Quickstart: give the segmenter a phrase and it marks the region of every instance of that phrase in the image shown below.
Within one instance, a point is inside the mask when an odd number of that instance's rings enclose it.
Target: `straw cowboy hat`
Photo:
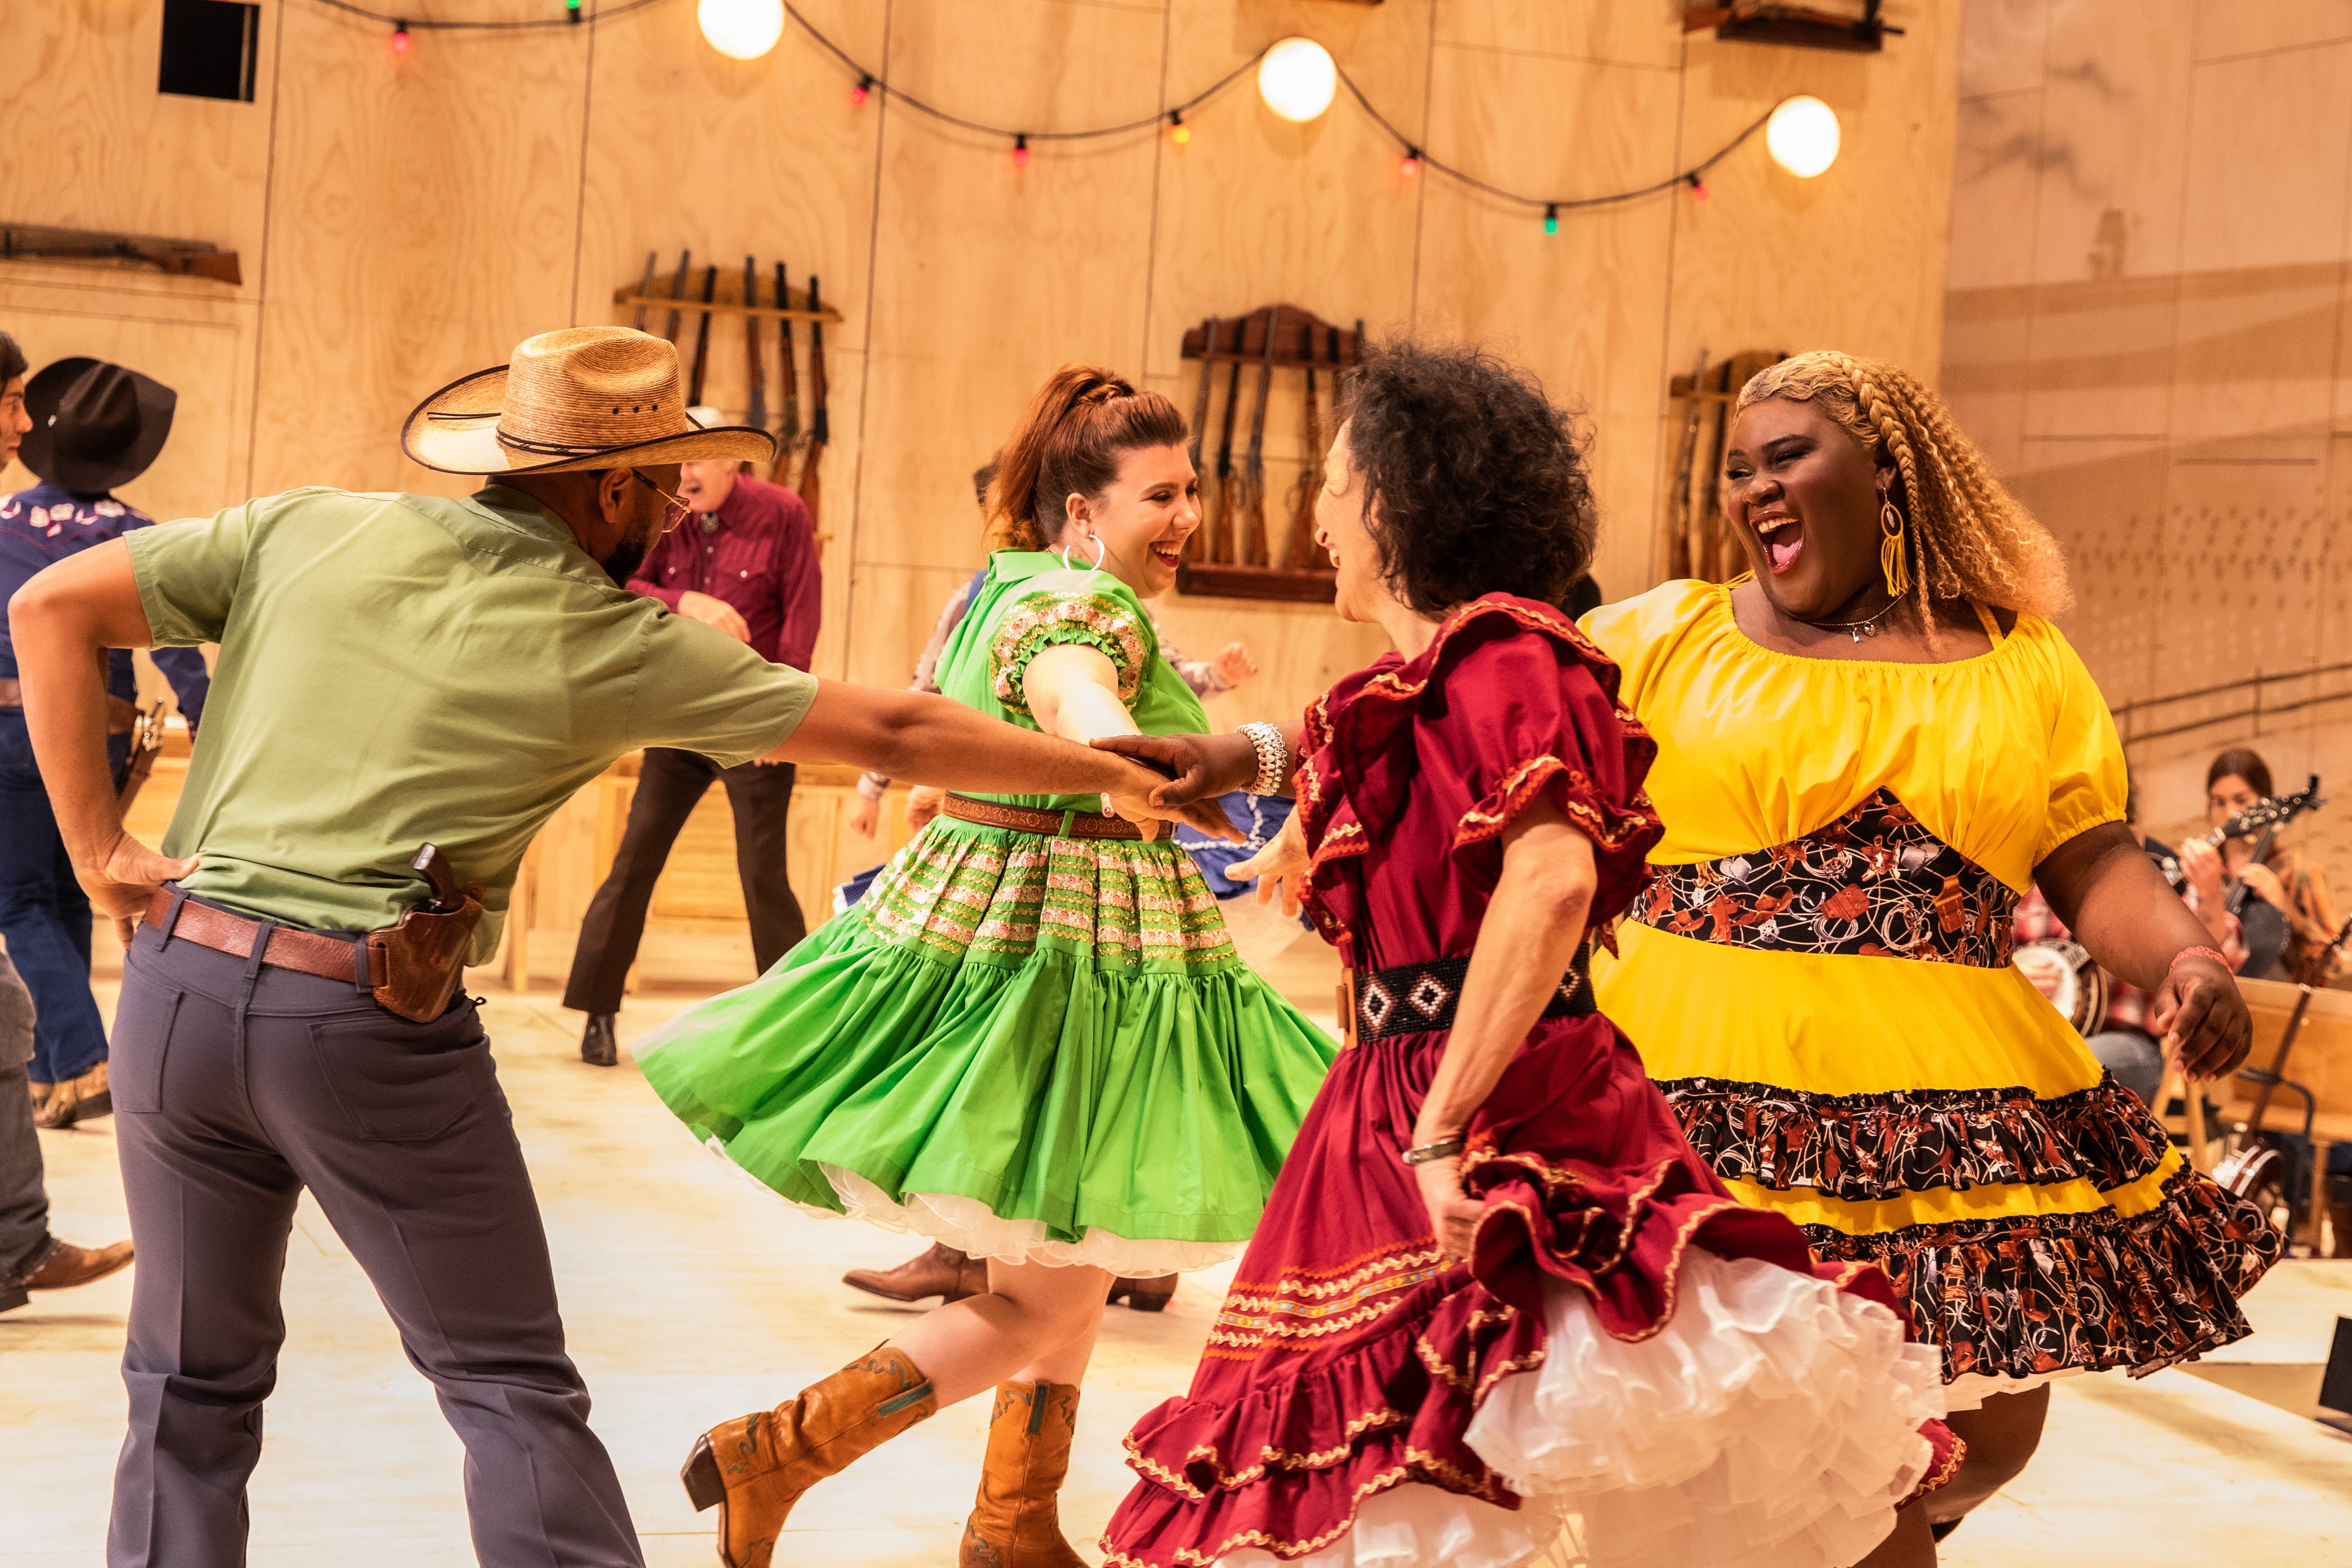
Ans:
[[[477,372],[429,395],[406,417],[401,437],[404,452],[423,466],[443,472],[486,475],[581,471],[710,459],[768,460],[775,445],[767,431],[749,426],[704,427],[689,416],[674,346],[663,339],[622,327],[583,327],[541,333],[520,343],[507,365]]]
[[[86,356],[58,360],[34,376],[25,388],[26,411],[34,426],[24,437],[19,454],[26,467],[40,478],[73,493],[108,492],[134,479],[154,462],[172,428],[177,400],[173,390],[132,370]]]

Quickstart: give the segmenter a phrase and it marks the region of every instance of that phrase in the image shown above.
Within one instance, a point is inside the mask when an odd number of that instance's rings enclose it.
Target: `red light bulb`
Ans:
[[[1703,201],[1708,199],[1711,194],[1709,189],[1696,173],[1687,177],[1694,200]]]
[[[863,106],[867,100],[873,82],[870,76],[864,76],[851,92],[851,100],[854,106]]]
[[[1400,173],[1402,177],[1409,179],[1415,177],[1420,171],[1420,161],[1417,156],[1408,153],[1400,163]]]
[[[392,49],[395,55],[404,56],[410,51],[412,40],[404,21],[396,24],[391,41]]]
[[[1029,165],[1031,156],[1025,134],[1016,136],[1016,144],[1012,155],[1016,168],[1025,170]]]

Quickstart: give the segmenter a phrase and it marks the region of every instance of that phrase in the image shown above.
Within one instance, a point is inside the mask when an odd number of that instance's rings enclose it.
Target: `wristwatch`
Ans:
[[[1244,792],[1255,795],[1277,795],[1286,793],[1293,767],[1290,752],[1279,729],[1268,721],[1253,721],[1240,725],[1237,732],[1249,739],[1256,753],[1259,766],[1256,777]]]

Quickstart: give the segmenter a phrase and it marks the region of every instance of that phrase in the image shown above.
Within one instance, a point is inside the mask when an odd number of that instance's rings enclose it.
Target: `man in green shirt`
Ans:
[[[636,1566],[642,1560],[610,1459],[586,1424],[589,1398],[564,1345],[541,1219],[473,1004],[448,992],[466,956],[488,957],[528,842],[562,801],[629,750],[675,746],[719,762],[837,760],[975,792],[1107,792],[1139,815],[1153,777],[1121,759],[1002,724],[945,700],[818,680],[624,589],[630,567],[670,520],[680,460],[767,457],[763,430],[698,427],[687,416],[673,348],[627,329],[583,328],[533,337],[502,367],[454,383],[411,414],[402,443],[421,464],[496,480],[467,500],[303,489],[89,550],[37,575],[9,605],[29,731],[79,877],[128,942],[111,1074],[122,1173],[140,1261],[123,1363],[131,1416],[115,1481],[110,1564],[217,1564],[243,1560],[245,1498],[282,1331],[278,1291],[296,1198],[309,1187],[373,1281],[462,1441],[476,1550],[484,1563]],[[161,855],[123,833],[108,775],[99,649],[206,643],[221,647],[202,741]],[[457,937],[414,949],[388,931],[427,895],[410,862],[429,840],[479,892],[478,924],[462,940],[470,897],[418,923]]]

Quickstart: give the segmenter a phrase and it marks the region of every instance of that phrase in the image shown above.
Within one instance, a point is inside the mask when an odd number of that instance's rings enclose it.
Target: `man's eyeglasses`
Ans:
[[[665,500],[669,509],[663,526],[665,533],[674,528],[694,509],[680,497],[656,485],[640,471],[631,468],[629,473],[642,485]]]

